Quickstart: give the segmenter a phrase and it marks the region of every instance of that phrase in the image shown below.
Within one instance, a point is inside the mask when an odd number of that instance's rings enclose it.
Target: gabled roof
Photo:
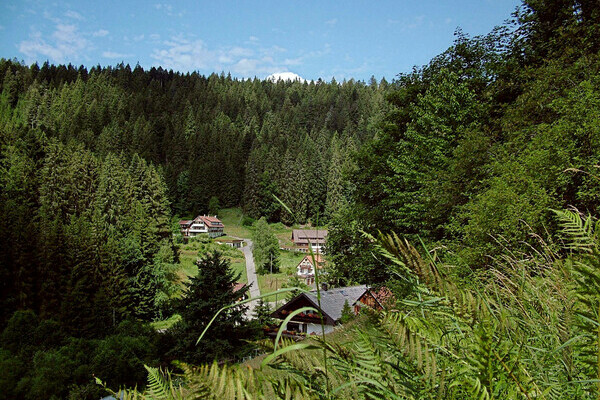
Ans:
[[[328,231],[324,229],[318,230],[306,230],[294,229],[292,233],[292,237],[294,240],[297,239],[324,239],[328,235]]]
[[[323,229],[317,230],[304,230],[294,229],[292,232],[292,241],[296,244],[308,244],[309,242],[312,244],[321,244],[325,243],[326,238],[328,234],[328,231]]]
[[[197,218],[199,218],[209,227],[223,227],[223,223],[215,216],[216,217],[206,216],[201,216]]]
[[[321,290],[321,310],[335,321],[339,320],[342,314],[342,310],[346,301],[347,301],[350,307],[364,294],[367,289],[367,285],[359,285],[361,286],[345,287],[326,290]],[[311,294],[306,295],[317,305],[317,293],[315,289]]]
[[[320,254],[316,254],[310,255],[311,254],[307,255],[302,259],[298,265],[304,261],[304,260],[308,260],[311,265],[313,265],[313,258],[314,256],[314,260],[317,264],[319,268],[322,268],[322,265],[325,261],[322,255]]]
[[[321,310],[325,319],[335,323],[341,318],[343,308],[346,300],[351,307],[368,289],[366,285],[359,285],[361,286],[345,287],[326,290],[321,290]],[[279,318],[280,312],[289,306],[297,302],[302,298],[306,299],[313,307],[318,309],[317,292],[314,290],[309,293],[302,293],[297,296],[272,313],[272,317]]]
[[[200,223],[204,224],[203,216],[198,216],[191,222]]]

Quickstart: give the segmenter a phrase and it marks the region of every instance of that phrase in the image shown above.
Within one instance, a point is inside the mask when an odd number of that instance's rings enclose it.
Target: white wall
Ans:
[[[321,326],[320,324],[307,323],[307,335],[309,335],[313,333],[317,334],[321,334],[322,333]],[[333,326],[329,325],[324,325],[325,331],[325,333],[329,333],[333,331]]]

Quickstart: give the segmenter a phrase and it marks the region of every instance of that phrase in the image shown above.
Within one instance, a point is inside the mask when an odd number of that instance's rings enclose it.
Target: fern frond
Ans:
[[[557,216],[562,233],[567,241],[565,248],[590,253],[597,247],[596,228],[597,222],[596,224],[591,216],[584,217],[577,209],[574,208],[570,210],[552,210]]]
[[[148,383],[147,390],[153,400],[172,400],[173,398],[170,392],[170,374],[168,374],[164,377],[160,370],[160,369],[144,365],[148,373]]]

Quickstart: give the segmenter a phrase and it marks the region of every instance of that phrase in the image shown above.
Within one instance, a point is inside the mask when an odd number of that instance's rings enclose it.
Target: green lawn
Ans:
[[[288,281],[289,277],[286,273],[277,273],[279,274],[274,274],[258,275],[259,288],[262,295],[270,292],[274,292],[277,290],[282,288],[282,285]],[[265,301],[272,302],[279,300],[279,301],[286,296],[284,293],[283,295],[275,296],[275,295],[264,298]]]
[[[242,225],[243,214],[240,208],[229,208],[220,210],[218,215],[219,219],[223,222],[224,226],[224,231],[226,235],[231,236],[242,238],[251,238],[252,234],[250,228]]]
[[[259,288],[262,295],[263,294],[281,289],[282,285],[286,283],[290,277],[296,273],[296,267],[304,256],[304,254],[285,251],[280,251],[280,273],[274,274],[258,275]],[[265,301],[276,301],[275,296],[268,296]],[[277,300],[281,300],[283,295],[279,295]]]
[[[281,270],[290,270],[291,273],[296,273],[296,267],[304,257],[307,254],[303,253],[298,253],[287,251],[280,251],[280,262]]]
[[[213,242],[202,243],[195,241],[190,241],[189,243],[182,245],[179,251],[180,263],[180,269],[178,273],[180,281],[185,281],[188,277],[197,275],[198,269],[196,265],[196,261],[199,257],[199,253],[205,254],[207,252],[211,252],[216,250],[222,253],[225,259],[229,260],[234,271],[241,274],[240,282],[248,283],[244,255],[240,250],[231,248],[230,246],[217,244]]]

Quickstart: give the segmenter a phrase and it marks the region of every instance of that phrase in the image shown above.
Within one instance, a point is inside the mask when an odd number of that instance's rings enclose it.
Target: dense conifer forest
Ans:
[[[149,391],[157,398],[230,398],[591,399],[600,397],[600,269],[600,169],[600,4],[594,0],[525,0],[509,21],[484,36],[472,37],[458,30],[454,44],[427,64],[388,81],[292,81],[239,80],[223,73],[207,76],[134,66],[25,65],[17,60],[0,60],[0,399],[96,399],[106,392],[92,378],[97,375],[111,388],[139,386],[141,397],[147,374],[144,366],[173,368],[173,359],[204,366],[198,369],[179,364],[180,379],[162,377],[158,370],[150,369]],[[370,284],[390,287],[398,302],[390,312],[360,318],[349,340],[331,344],[325,337],[305,346],[308,353],[281,352],[263,369],[210,364],[214,359],[247,355],[248,341],[258,339],[261,327],[242,318],[243,308],[231,310],[212,334],[198,347],[193,343],[214,312],[240,298],[229,290],[236,279],[218,253],[203,259],[199,275],[182,288],[177,281],[178,248],[173,220],[205,213],[214,197],[222,207],[241,207],[250,220],[328,226],[327,254],[331,261],[324,279],[331,285]],[[147,323],[169,317],[178,311],[184,320],[167,332],[156,332]],[[169,391],[164,379],[184,389]]]

